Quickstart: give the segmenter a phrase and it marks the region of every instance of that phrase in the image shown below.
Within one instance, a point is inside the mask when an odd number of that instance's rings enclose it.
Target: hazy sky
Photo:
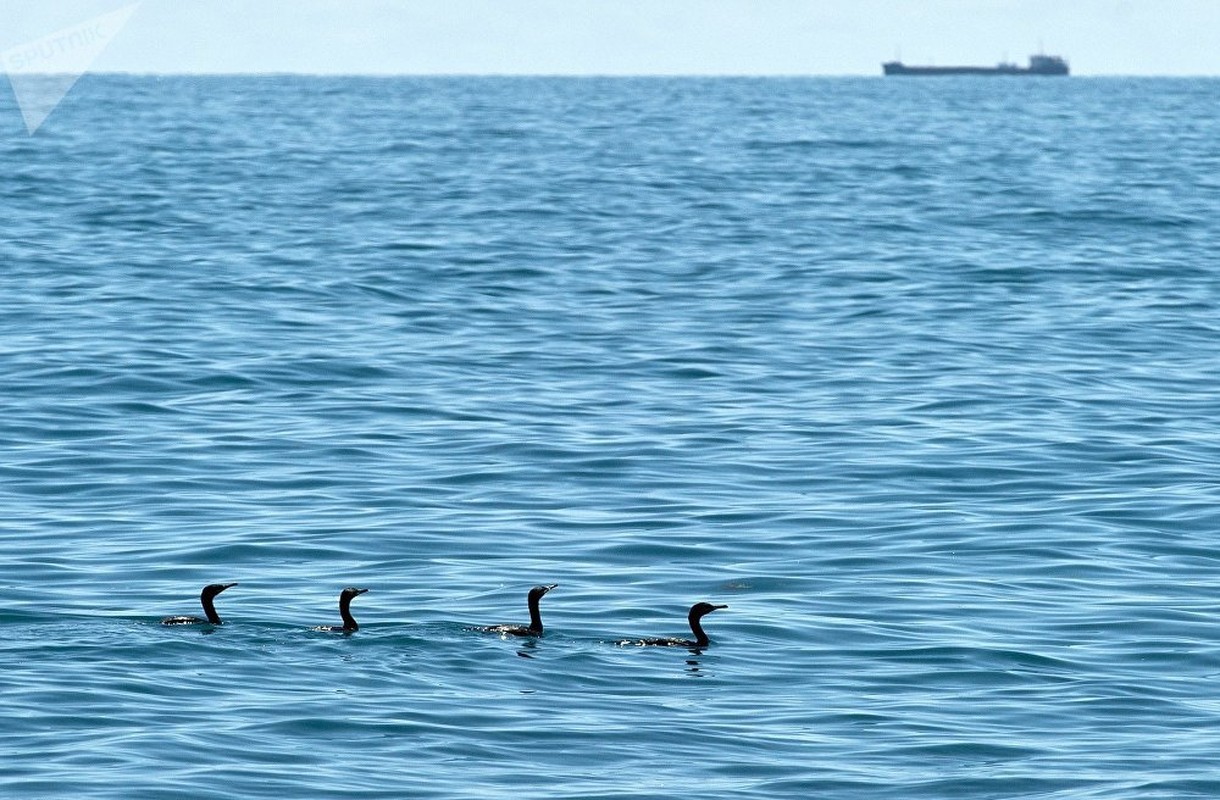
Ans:
[[[1220,75],[1220,0],[145,0],[91,68],[98,71],[189,72],[656,74],[880,74],[880,63],[900,55],[907,63],[992,64],[1005,58],[1023,63],[1037,49],[1069,58],[1075,74]],[[0,49],[5,51],[131,3],[135,0],[0,0]]]

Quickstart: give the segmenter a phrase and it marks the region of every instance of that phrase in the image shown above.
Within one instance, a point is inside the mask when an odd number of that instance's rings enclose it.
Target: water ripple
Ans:
[[[1212,798],[1220,647],[1215,644],[1217,400],[1217,125],[1212,80],[1019,82],[902,83],[876,80],[147,78],[90,75],[36,137],[0,142],[6,236],[0,244],[0,366],[4,367],[0,637],[3,791],[18,797],[483,798],[530,792],[561,798],[757,797],[1004,798]],[[729,605],[706,621],[712,644],[703,650],[616,647],[620,639],[685,635],[687,608],[700,599]],[[529,586],[558,582],[541,607],[548,635],[535,641],[476,633],[469,625],[526,621]],[[201,586],[239,580],[219,603],[225,626],[164,628],[162,615],[197,612]],[[338,621],[338,592],[364,585],[352,637],[311,630]]]

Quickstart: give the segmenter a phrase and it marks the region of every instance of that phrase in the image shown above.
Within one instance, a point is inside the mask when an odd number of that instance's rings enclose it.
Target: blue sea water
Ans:
[[[1220,617],[1220,81],[1177,79],[610,79],[134,77],[88,75],[36,135],[27,137],[11,97],[0,103],[0,447],[0,795],[25,798],[930,798],[1213,798],[1220,794]],[[705,620],[713,643],[705,649],[616,647],[622,637],[686,634],[685,610],[698,599],[729,605]],[[526,590],[548,582],[544,638],[519,641],[467,630],[472,624],[526,621]],[[162,615],[196,613],[203,584],[229,581],[218,627],[163,628]],[[371,589],[352,604],[362,629],[350,637],[311,631],[338,622],[337,595],[348,584]]]

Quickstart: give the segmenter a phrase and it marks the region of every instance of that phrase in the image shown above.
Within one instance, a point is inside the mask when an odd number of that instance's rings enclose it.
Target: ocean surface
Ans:
[[[150,77],[87,75],[36,134],[27,136],[11,94],[0,101],[0,795],[15,798],[823,798],[827,800],[1217,798],[1220,790],[1220,79],[697,79]],[[629,637],[688,634],[685,612],[697,600],[729,605],[705,619],[713,643],[701,649],[618,646]],[[546,636],[523,640],[469,630],[470,625],[527,621],[525,592],[538,583],[559,584],[542,602]],[[197,613],[203,584],[238,581],[217,600],[224,626],[163,627],[161,616]],[[337,595],[346,585],[370,589],[352,604],[361,629],[350,637],[311,630],[338,621]]]

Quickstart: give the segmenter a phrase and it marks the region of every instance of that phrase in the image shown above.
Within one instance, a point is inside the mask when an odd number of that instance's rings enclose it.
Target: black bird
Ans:
[[[193,616],[173,616],[162,619],[160,624],[167,625],[196,624],[209,624],[220,625],[222,621],[215,609],[213,601],[216,596],[227,589],[238,584],[236,582],[225,584],[211,584],[204,587],[201,593],[200,600],[207,619]]]
[[[678,638],[651,638],[640,640],[627,640],[619,642],[620,645],[644,646],[667,646],[693,648],[700,648],[705,647],[711,642],[703,629],[701,623],[702,617],[718,609],[727,609],[728,605],[716,605],[706,602],[698,602],[690,608],[688,616],[689,625],[695,636],[694,640]]]
[[[356,597],[369,591],[367,588],[348,587],[343,589],[339,597],[339,610],[343,622],[343,626],[319,626],[314,630],[330,632],[351,633],[358,630],[359,626],[350,611],[350,603]]]
[[[541,636],[544,632],[539,609],[539,602],[544,595],[559,585],[557,584],[535,586],[528,593],[527,600],[530,616],[530,622],[529,626],[509,625],[480,626],[470,629],[484,632],[497,633],[502,635],[523,636]]]

